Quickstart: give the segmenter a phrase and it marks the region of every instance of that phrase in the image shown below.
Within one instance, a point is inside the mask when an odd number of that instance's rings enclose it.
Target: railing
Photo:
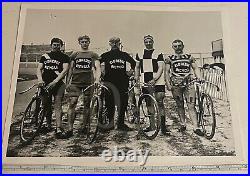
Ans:
[[[200,68],[203,79],[207,80],[208,81],[213,83],[214,84],[218,85],[220,89],[218,92],[215,87],[210,84],[206,84],[206,82],[203,87],[203,91],[204,91],[214,98],[220,99],[221,100],[228,101],[227,86],[225,76],[225,71],[221,69],[216,69],[210,68],[208,69]]]

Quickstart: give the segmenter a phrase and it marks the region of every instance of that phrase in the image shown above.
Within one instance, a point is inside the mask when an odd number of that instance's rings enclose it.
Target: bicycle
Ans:
[[[33,85],[27,89],[21,92],[19,92],[19,94],[23,94],[27,92],[33,88],[37,86],[37,90],[35,94],[32,98],[25,110],[24,113],[24,114],[21,120],[20,133],[21,142],[24,143],[28,143],[32,141],[37,135],[43,124],[45,113],[46,115],[46,110],[44,100],[44,96],[48,95],[49,92],[48,91],[44,86],[38,86],[38,84],[35,84]]]
[[[88,117],[87,118],[87,140],[88,144],[90,144],[94,142],[97,136],[99,129],[104,128],[108,125],[102,123],[103,106],[103,102],[101,96],[103,90],[105,90],[109,91],[109,89],[105,86],[101,84],[93,84],[87,87],[83,90],[83,94],[87,91],[94,88],[93,94],[90,103],[90,112]]]
[[[153,95],[152,96],[149,92],[153,90],[155,90],[153,86],[147,83],[141,83],[139,82],[134,85],[130,90],[134,88],[135,86],[139,85],[140,95],[138,96],[137,94],[136,98],[137,102],[138,102],[136,106],[137,114],[137,118],[136,116],[135,122],[137,125],[138,132],[138,136],[143,136],[147,139],[151,140],[155,138],[158,134],[160,129],[160,121],[158,104],[156,100]],[[143,93],[142,91],[142,87],[147,89],[147,87],[149,91],[148,93]],[[151,93],[153,94],[155,92],[154,91]]]
[[[211,84],[212,85],[216,87],[218,92],[220,90],[218,86],[208,81],[204,80],[193,79],[188,83],[184,86],[187,87],[193,84],[194,84],[196,95],[195,105],[197,114],[198,116],[198,122],[199,124],[202,128],[205,138],[210,139],[214,138],[216,125],[216,120],[214,108],[213,101],[210,95],[201,90],[201,86],[205,83]]]

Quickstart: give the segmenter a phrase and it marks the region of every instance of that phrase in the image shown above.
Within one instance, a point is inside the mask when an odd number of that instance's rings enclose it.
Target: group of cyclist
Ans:
[[[200,80],[200,73],[194,59],[191,55],[183,53],[184,43],[180,40],[175,40],[171,43],[175,53],[173,55],[165,56],[154,48],[154,38],[150,35],[144,36],[144,42],[145,48],[142,53],[137,53],[134,59],[127,53],[120,50],[121,40],[117,37],[112,37],[109,41],[111,50],[100,55],[100,56],[94,52],[89,50],[90,40],[89,36],[85,35],[78,38],[78,42],[81,47],[80,51],[74,52],[69,56],[60,51],[64,41],[58,38],[53,38],[50,43],[52,48],[51,52],[42,55],[37,70],[38,84],[46,87],[49,91],[49,95],[45,97],[45,104],[48,110],[46,115],[47,126],[48,130],[53,130],[51,125],[52,113],[52,96],[54,96],[54,108],[56,120],[56,125],[55,134],[57,138],[68,138],[73,136],[73,127],[75,116],[75,111],[79,96],[85,88],[94,83],[97,85],[102,81],[109,84],[112,90],[116,89],[116,93],[112,91],[112,95],[107,97],[106,103],[107,109],[107,116],[110,121],[114,121],[114,111],[115,99],[119,97],[117,124],[117,130],[129,131],[133,130],[124,123],[125,114],[128,104],[128,96],[129,78],[133,73],[136,83],[141,82],[149,84],[153,88],[148,88],[142,87],[142,93],[148,93],[153,95],[158,102],[159,112],[161,119],[161,133],[168,135],[171,133],[166,124],[166,115],[163,101],[165,94],[165,87],[169,91],[171,91],[176,103],[181,125],[178,131],[182,132],[186,130],[186,122],[184,104],[184,98],[186,98],[189,115],[193,121],[193,132],[200,136],[204,135],[197,121],[197,114],[195,110],[195,93],[194,86],[185,87],[191,80],[193,72],[196,78]],[[81,120],[81,131],[86,134],[87,128],[86,128],[92,91],[90,90],[84,95],[84,116]],[[62,102],[65,90],[68,92],[69,100],[68,102],[69,106],[67,115],[68,121],[68,125],[67,129],[63,129],[62,124]],[[112,124],[108,130],[115,129],[115,124]],[[154,126],[150,125],[146,130],[153,130]],[[141,94],[139,87],[134,94]],[[127,70],[128,64],[130,65],[130,70]]]

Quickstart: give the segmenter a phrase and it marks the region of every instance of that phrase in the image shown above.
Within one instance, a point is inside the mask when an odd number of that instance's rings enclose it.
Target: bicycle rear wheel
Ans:
[[[214,109],[212,98],[207,94],[202,94],[201,100],[202,106],[202,110],[200,115],[201,119],[201,123],[204,133],[205,137],[208,139],[212,139],[215,133],[216,123],[216,119]]]
[[[148,139],[152,140],[153,139],[156,137],[160,129],[160,125],[159,110],[157,102],[153,96],[149,94],[143,94],[139,99],[138,105],[139,115],[138,125],[139,127],[139,133],[141,134]]]
[[[100,100],[98,96],[93,96],[91,100],[90,107],[90,114],[88,118],[87,131],[87,141],[89,144],[93,143],[96,138],[98,132],[98,128],[99,118],[101,112],[100,105]]]
[[[42,107],[41,109],[41,98],[37,97],[35,99],[34,97],[28,105],[25,111],[21,121],[20,132],[20,137],[22,142],[25,143],[31,142],[35,137],[38,133],[40,128],[41,128],[44,118],[44,111]]]

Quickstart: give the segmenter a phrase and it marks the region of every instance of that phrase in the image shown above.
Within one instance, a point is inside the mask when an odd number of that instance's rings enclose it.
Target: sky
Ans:
[[[66,50],[80,50],[77,39],[81,35],[88,35],[91,39],[90,47],[93,49],[100,48],[100,52],[109,49],[108,39],[114,36],[120,37],[122,42],[124,51],[135,53],[139,52],[144,49],[143,40],[143,36],[149,34],[154,37],[154,47],[159,51],[165,53],[172,53],[171,43],[175,39],[180,39],[184,41],[185,47],[185,51],[190,53],[211,52],[211,42],[222,38],[222,33],[221,16],[219,12],[165,12],[143,11],[132,11],[78,10],[46,9],[28,9],[25,23],[23,44],[48,44],[53,37],[60,37],[66,44]]]

